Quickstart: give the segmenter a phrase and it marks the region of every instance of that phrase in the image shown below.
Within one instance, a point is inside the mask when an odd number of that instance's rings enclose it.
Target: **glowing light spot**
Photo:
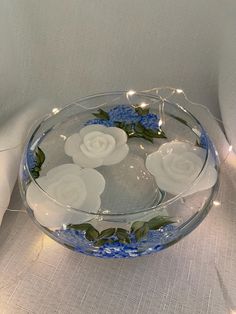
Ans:
[[[136,92],[136,91],[133,90],[129,90],[126,95],[128,96],[132,96],[137,93]]]
[[[57,114],[59,111],[59,109],[57,108],[53,108],[52,111],[53,114]]]
[[[222,204],[218,201],[213,201],[213,204],[216,206],[220,206]]]
[[[183,90],[181,89],[176,89],[176,92],[179,94],[183,93]]]
[[[132,165],[130,165],[130,168],[133,169],[135,167]]]
[[[144,146],[142,145],[140,145],[140,147],[143,151],[144,150]]]
[[[140,107],[143,109],[147,107],[148,105],[148,104],[144,102],[140,104]]]
[[[68,139],[67,138],[66,136],[61,134],[60,137],[64,140]]]
[[[230,151],[228,152],[231,152],[233,148],[233,147],[234,146],[230,145],[228,150]]]

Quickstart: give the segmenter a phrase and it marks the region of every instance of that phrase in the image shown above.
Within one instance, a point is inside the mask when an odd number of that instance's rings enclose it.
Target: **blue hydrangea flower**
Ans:
[[[70,229],[62,230],[64,229],[57,230],[53,232],[54,237],[62,243],[66,244],[74,249],[79,252],[84,254],[96,256],[102,258],[129,258],[138,256],[147,255],[153,252],[157,252],[163,249],[167,243],[176,240],[176,236],[178,231],[177,227],[172,225],[162,226],[161,230],[150,230],[145,238],[139,244],[135,239],[135,237],[131,235],[131,243],[127,244],[118,242],[111,243],[107,243],[96,249],[92,249],[91,243],[86,239],[83,232],[75,230]],[[143,245],[144,243],[146,247],[150,247],[148,249],[140,251],[140,245]]]
[[[109,111],[108,113],[111,121],[116,122],[126,122],[127,124],[131,123],[135,123],[139,121],[140,120],[140,116],[138,114],[132,107],[125,105],[119,105]]]
[[[28,150],[27,155],[27,160],[28,166],[30,170],[35,168],[37,164],[36,158],[34,152],[32,150]]]
[[[199,143],[202,148],[206,149],[208,145],[207,146],[208,141],[208,137],[207,137],[206,133],[202,133],[200,137],[200,143]]]
[[[85,124],[85,126],[90,125],[96,124],[103,125],[109,127],[110,127],[114,126],[114,122],[110,120],[100,119],[90,119],[92,120],[88,120]]]
[[[156,130],[159,128],[159,123],[160,119],[159,118],[156,114],[149,113],[146,115],[141,116],[139,123],[143,125],[142,126],[147,129]]]

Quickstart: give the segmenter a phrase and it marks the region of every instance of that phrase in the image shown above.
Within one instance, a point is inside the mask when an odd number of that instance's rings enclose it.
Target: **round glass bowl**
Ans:
[[[211,141],[199,122],[193,115],[179,105],[165,101],[155,95],[125,91],[100,94],[75,101],[61,110],[55,109],[31,133],[24,150],[20,171],[20,190],[29,214],[37,225],[48,235],[56,241],[77,252],[104,258],[127,258],[145,255],[159,251],[175,243],[195,228],[206,215],[213,201],[218,183],[218,165],[217,154]]]

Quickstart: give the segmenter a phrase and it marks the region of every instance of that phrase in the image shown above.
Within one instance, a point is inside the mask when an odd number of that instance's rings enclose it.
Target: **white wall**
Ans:
[[[219,116],[218,103],[218,80],[219,46],[221,42],[221,31],[224,24],[220,16],[224,1],[203,0],[78,0],[0,0],[0,38],[1,42],[0,65],[0,102],[2,117],[7,116],[16,106],[38,97],[46,97],[61,103],[68,102],[76,96],[83,96],[99,91],[127,89],[131,88],[141,90],[162,85],[169,85],[183,88],[191,99],[208,105],[215,114]],[[230,2],[235,10],[236,5]]]

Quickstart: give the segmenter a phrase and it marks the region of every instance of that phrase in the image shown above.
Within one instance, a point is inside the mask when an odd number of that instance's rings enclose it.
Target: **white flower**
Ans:
[[[102,175],[97,171],[93,169],[81,169],[78,165],[72,164],[64,164],[51,169],[46,176],[39,177],[36,181],[41,188],[41,190],[35,183],[31,182],[26,193],[26,199],[29,206],[34,212],[34,215],[36,219],[40,224],[49,228],[71,223],[76,224],[87,220],[92,217],[88,213],[96,213],[101,204],[100,196],[104,190],[105,186],[105,181]],[[77,211],[74,209],[81,210],[85,212]],[[67,205],[73,208],[73,209],[68,208]]]
[[[112,165],[118,163],[126,157],[128,153],[129,149],[128,145],[126,144],[127,140],[127,135],[122,129],[114,127],[108,127],[101,125],[89,125],[81,129],[79,133],[75,133],[68,138],[65,144],[65,151],[67,155],[71,156],[74,162],[82,167],[89,168],[95,168],[104,165]]]
[[[175,195],[185,192],[184,196],[192,194],[196,192],[211,188],[216,183],[217,177],[217,172],[214,166],[213,158],[210,156],[207,163],[202,171],[206,154],[206,150],[200,147],[198,147],[186,142],[173,141],[162,145],[161,145],[157,151],[147,156],[146,162],[146,166],[150,173],[154,175],[157,184],[160,189]],[[193,181],[197,178],[200,173],[200,176],[191,189],[187,190],[193,183]]]

